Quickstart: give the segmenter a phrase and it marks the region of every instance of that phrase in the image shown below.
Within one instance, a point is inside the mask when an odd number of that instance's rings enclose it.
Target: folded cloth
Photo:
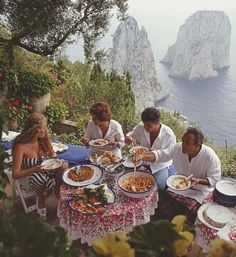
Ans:
[[[12,141],[0,141],[0,144],[5,148],[3,149],[8,150],[12,148]]]
[[[74,163],[80,163],[85,162],[88,156],[88,150],[85,146],[81,146],[70,144],[68,144],[68,149],[65,151],[61,153],[58,153],[57,156],[59,159],[63,159],[69,162]]]

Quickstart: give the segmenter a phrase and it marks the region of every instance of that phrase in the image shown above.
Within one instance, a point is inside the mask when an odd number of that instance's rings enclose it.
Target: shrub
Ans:
[[[31,70],[21,70],[19,73],[18,77],[20,86],[19,90],[21,94],[25,96],[32,97],[39,97],[44,95],[50,92],[50,91],[55,85],[54,81],[52,79],[48,74]]]

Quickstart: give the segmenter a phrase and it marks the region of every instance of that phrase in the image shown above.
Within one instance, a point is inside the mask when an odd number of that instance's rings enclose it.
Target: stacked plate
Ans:
[[[236,206],[236,182],[235,180],[227,179],[226,180],[222,180],[217,182],[215,188],[213,192],[214,200],[218,203],[222,205],[227,207],[231,207]]]

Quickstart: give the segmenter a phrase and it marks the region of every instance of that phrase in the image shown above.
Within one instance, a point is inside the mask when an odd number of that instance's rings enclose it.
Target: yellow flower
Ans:
[[[180,239],[175,241],[174,244],[174,251],[176,256],[179,257],[187,255],[188,251],[188,248],[192,242],[194,238],[193,234],[187,231],[179,232],[179,234],[185,239]]]
[[[118,231],[110,235],[103,237],[102,239],[96,240],[93,242],[92,246],[95,252],[99,254],[104,256],[115,257],[124,257],[122,256],[130,257],[134,257],[134,251],[126,241],[128,239],[126,235],[123,231]]]
[[[179,215],[175,216],[172,220],[172,224],[176,225],[175,226],[175,230],[178,232],[182,231],[183,229],[184,223],[186,219],[186,216],[182,215]]]
[[[210,245],[210,250],[208,255],[206,256],[211,257],[223,257],[236,256],[236,244],[233,243],[229,241],[226,241],[222,239],[216,239],[212,241]]]

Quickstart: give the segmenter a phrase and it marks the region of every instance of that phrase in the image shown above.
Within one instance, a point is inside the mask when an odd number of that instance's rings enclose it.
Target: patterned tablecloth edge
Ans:
[[[59,212],[58,215],[60,222],[60,226],[65,229],[68,233],[68,237],[72,240],[76,240],[80,239],[82,244],[83,244],[87,243],[90,247],[92,245],[92,241],[93,241],[100,238],[96,237],[93,237],[93,238],[85,236],[82,236],[81,230],[77,230],[75,231],[71,230],[70,226],[60,218]],[[150,207],[149,210],[149,214],[145,215],[144,219],[139,219],[135,220],[135,222],[133,226],[129,226],[124,228],[124,230],[127,234],[128,233],[132,231],[134,226],[144,224],[150,221],[150,216],[155,214],[155,209],[156,209],[158,205],[156,202],[155,206]]]

